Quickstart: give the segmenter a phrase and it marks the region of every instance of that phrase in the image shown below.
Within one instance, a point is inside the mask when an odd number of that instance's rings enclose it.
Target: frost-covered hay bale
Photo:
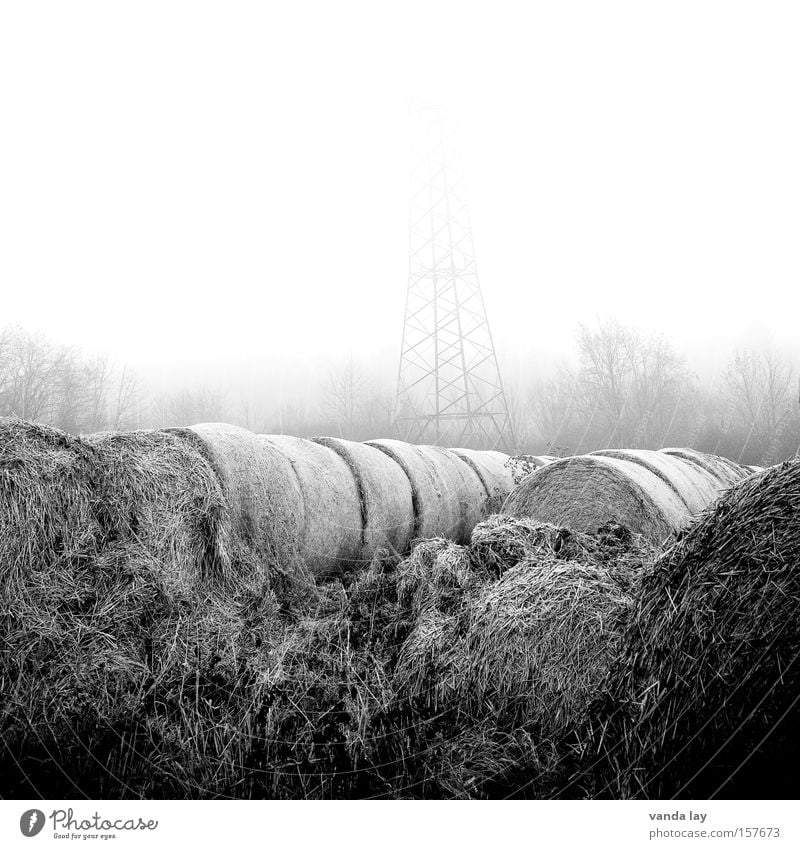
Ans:
[[[212,680],[219,658],[226,653],[219,631],[231,621],[226,611],[243,599],[257,603],[264,597],[251,563],[233,562],[225,496],[215,470],[193,443],[163,431],[96,435],[80,439],[53,429],[15,420],[0,422],[0,684],[0,736],[8,746],[0,774],[27,774],[37,789],[78,787],[82,780],[107,779],[117,793],[113,776],[131,762],[131,728],[143,730],[146,705],[158,705],[159,721],[147,727],[158,738],[156,727],[167,714],[179,716],[187,671],[197,664],[193,682]],[[202,732],[194,720],[190,734],[201,737],[219,727],[218,713]],[[152,754],[143,732],[135,748]],[[97,771],[97,761],[110,765],[107,773]],[[157,746],[147,769],[162,755]]]
[[[173,434],[146,431],[117,434],[97,434],[81,439],[52,428],[8,418],[0,423],[0,541],[3,558],[2,581],[23,582],[33,573],[48,575],[57,584],[61,568],[69,571],[91,562],[106,546],[136,543],[161,563],[165,579],[192,582],[206,578],[225,579],[231,576],[230,536],[224,523],[226,500],[214,470],[199,451]]]
[[[532,560],[539,555],[565,560],[575,559],[582,560],[592,557],[598,551],[598,545],[593,537],[583,533],[526,518],[518,518],[499,514],[493,515],[476,525],[471,535],[470,550],[473,563],[495,575],[499,575],[523,561]]]
[[[508,464],[510,458],[507,454],[497,451],[453,448],[449,450],[468,464],[481,480],[486,491],[490,506],[487,511],[492,513],[492,507],[499,508],[515,486],[514,474]]]
[[[630,450],[605,450],[593,452],[591,456],[602,456],[613,457],[639,464],[651,471],[671,487],[683,502],[691,515],[699,513],[718,498],[726,484],[706,469],[696,464],[685,461],[680,457],[659,451],[632,449]]]
[[[666,448],[659,451],[662,453],[679,458],[685,462],[703,468],[726,486],[730,486],[744,479],[750,475],[751,471],[745,467],[727,458],[717,455],[709,454],[686,448]]]
[[[587,721],[589,708],[604,686],[612,663],[617,659],[621,634],[632,604],[633,571],[620,567],[605,568],[559,560],[545,555],[516,565],[495,580],[468,569],[466,554],[457,548],[426,551],[412,572],[414,593],[397,594],[401,604],[412,605],[416,616],[415,625],[401,647],[394,680],[397,698],[438,711],[456,710],[460,727],[479,726],[487,719],[499,728],[513,728],[530,735],[545,752],[575,735]]]
[[[632,603],[632,576],[622,569],[607,569],[571,562],[539,560],[534,566],[524,562],[506,572],[498,581],[487,583],[470,603],[466,630],[462,638],[454,641],[439,663],[449,671],[440,677],[439,700],[444,706],[454,698],[474,717],[493,710],[517,723],[531,723],[543,739],[560,738],[586,721],[588,705],[597,697],[617,656],[620,637]]]
[[[360,496],[355,478],[349,466],[335,451],[324,445],[296,437],[281,435],[264,435],[259,438],[279,449],[290,462],[295,473],[303,496],[304,520],[299,540],[298,550],[307,567],[314,573],[336,573],[362,562],[362,513]]]
[[[593,455],[584,455],[555,461],[526,477],[505,502],[502,512],[515,517],[526,517],[590,534],[609,522],[616,522],[656,543],[660,543],[689,522],[691,515],[686,505],[670,485],[652,471],[637,463],[612,457]]]
[[[796,765],[800,720],[796,703],[800,679],[800,461],[773,467],[735,486],[643,575],[618,672],[620,680],[611,719],[619,721],[619,705],[625,705],[632,712],[621,733],[608,738],[611,753],[619,752],[620,775],[629,779],[624,794],[656,797],[710,798],[714,794],[739,798],[785,795],[784,769]]]
[[[442,482],[444,497],[449,501],[458,517],[458,523],[452,528],[452,538],[457,542],[467,543],[473,528],[481,519],[485,518],[491,506],[485,487],[477,472],[451,451],[435,446],[418,446],[419,451],[438,467],[439,478]]]
[[[441,611],[448,611],[465,590],[475,585],[480,579],[480,575],[473,567],[468,548],[441,537],[417,542],[410,554],[398,567],[398,599],[401,605],[410,608],[416,615],[426,608],[435,608]]]
[[[160,431],[135,431],[129,432],[92,434],[84,438],[84,444],[93,448],[96,466],[95,512],[106,542],[116,544],[127,540],[142,546],[163,567],[165,574],[179,581],[203,579],[226,582],[233,579],[248,584],[261,580],[253,560],[238,545],[236,529],[231,525],[227,497],[214,468],[199,449],[176,434]]]
[[[222,423],[205,423],[173,431],[186,439],[200,440],[201,447],[220,477],[227,500],[230,521],[237,541],[245,551],[249,551],[265,572],[273,565],[288,570],[299,567],[298,545],[304,523],[304,503],[299,481],[289,460],[277,447],[244,428]]]
[[[333,450],[347,463],[355,478],[361,501],[362,519],[361,560],[370,561],[379,550],[403,554],[409,549],[414,529],[414,514],[411,485],[402,467],[388,455],[371,445],[334,438],[319,438],[314,441]]]
[[[0,420],[0,551],[2,555],[0,578],[4,587],[22,586],[33,572],[43,572],[94,550],[102,534],[95,511],[97,467],[96,452],[81,440],[54,428],[9,418]]]
[[[404,470],[411,485],[415,519],[413,537],[420,539],[443,537],[459,542],[466,542],[473,527],[485,514],[487,503],[486,491],[478,475],[459,458],[447,450],[429,446],[418,446],[396,440],[378,439],[367,443],[388,455]]]
[[[404,700],[424,698],[435,693],[430,678],[445,647],[445,641],[455,629],[456,616],[462,606],[466,594],[479,586],[486,576],[474,568],[467,548],[442,538],[419,541],[398,568],[397,585],[397,596],[400,609],[405,611],[411,625],[410,631],[403,642],[394,671],[394,683],[396,691]]]

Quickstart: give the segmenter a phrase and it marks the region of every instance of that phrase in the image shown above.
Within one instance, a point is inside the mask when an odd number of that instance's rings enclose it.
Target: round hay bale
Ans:
[[[251,557],[237,546],[236,530],[232,527],[226,494],[213,465],[199,448],[175,433],[160,430],[90,434],[82,442],[94,450],[96,466],[95,512],[109,542],[131,541],[145,548],[174,580],[193,582],[200,578],[228,584],[235,579],[240,585],[255,586],[262,578]]]
[[[97,453],[80,439],[51,427],[30,423],[14,418],[0,419],[0,549],[2,556],[0,575],[3,587],[21,592],[32,573],[58,569],[61,563],[94,550],[101,532],[95,512],[95,480],[97,476]]]
[[[541,551],[535,558],[512,567],[497,580],[475,570],[465,549],[435,540],[399,567],[398,603],[411,621],[393,672],[394,706],[423,719],[419,727],[446,717],[425,740],[435,754],[435,783],[458,786],[460,795],[492,795],[492,788],[502,789],[503,795],[526,789],[533,798],[555,795],[573,773],[571,763],[592,726],[594,701],[604,692],[608,674],[618,657],[623,629],[633,603],[635,570],[622,566],[603,567],[558,560]],[[453,747],[464,754],[450,764]],[[514,742],[522,739],[526,744],[520,752]],[[519,768],[523,763],[525,779],[521,782]]]
[[[478,476],[483,484],[487,494],[487,498],[491,500],[487,509],[488,513],[494,512],[493,505],[498,509],[515,485],[514,475],[508,463],[510,459],[509,455],[496,451],[482,451],[471,449],[451,448],[451,452],[462,459]]]
[[[590,533],[609,522],[616,522],[656,543],[662,542],[690,521],[691,515],[685,503],[670,485],[648,468],[627,459],[598,455],[586,455],[557,460],[526,477],[505,502],[502,512],[515,517],[525,517]]]
[[[797,703],[800,681],[800,461],[777,465],[736,485],[643,575],[640,592],[625,636],[613,706],[609,751],[617,753],[615,774],[630,780],[619,792],[653,798],[785,798],[785,774],[797,764],[799,719]],[[620,716],[619,705],[625,705],[630,713]]]
[[[560,739],[586,721],[588,708],[607,679],[612,661],[616,660],[622,627],[633,603],[631,589],[633,578],[627,571],[541,558],[532,566],[525,562],[511,568],[497,581],[487,583],[468,602],[469,611],[459,639],[445,641],[448,648],[438,662],[445,671],[438,678],[439,705],[450,705],[455,700],[466,714],[475,718],[491,712],[519,724],[532,723],[538,741]]]
[[[414,528],[414,514],[411,485],[402,467],[388,455],[371,445],[334,438],[318,438],[313,441],[329,448],[339,455],[348,465],[355,479],[359,491],[362,514],[361,560],[370,561],[380,548],[403,555],[410,545]]]
[[[451,503],[459,518],[458,522],[453,531],[453,540],[460,543],[468,543],[473,529],[477,523],[486,517],[489,503],[485,487],[478,474],[468,465],[450,450],[436,446],[416,446],[420,452],[438,466],[440,478],[443,482],[445,496]]]
[[[456,605],[466,590],[480,583],[480,577],[472,565],[468,549],[443,538],[433,538],[418,541],[407,558],[398,566],[397,581],[398,602],[416,615],[428,608],[434,608],[447,613]]]
[[[475,526],[471,535],[470,552],[473,564],[494,575],[499,575],[522,562],[543,555],[564,560],[580,560],[593,555],[599,546],[589,535],[526,518],[516,518],[506,515],[492,515]]]
[[[69,571],[98,557],[106,547],[133,544],[142,547],[162,565],[162,579],[180,583],[231,578],[229,538],[224,522],[225,498],[215,472],[199,451],[173,434],[147,431],[116,434],[97,434],[79,439],[56,429],[9,418],[0,423],[0,541],[3,554],[5,581],[23,581],[33,573],[50,574],[56,582],[62,569]]]
[[[5,744],[0,763],[1,784],[12,794],[21,789],[58,797],[70,792],[152,795],[154,786],[168,796],[179,792],[178,787],[218,786],[228,756],[241,777],[242,750],[219,730],[249,726],[258,674],[246,666],[256,650],[251,634],[264,644],[275,607],[257,582],[259,572],[233,562],[227,502],[218,474],[194,441],[163,431],[97,434],[79,439],[56,430],[18,421],[0,421],[0,628],[0,734]],[[218,744],[204,779],[199,778],[215,739]]]
[[[308,568],[316,574],[335,574],[362,562],[363,546],[363,527],[361,501],[356,481],[349,465],[331,448],[309,440],[283,435],[259,435],[258,439],[280,450],[291,464],[303,495],[304,521],[298,540],[298,551]]]
[[[688,463],[701,467],[713,475],[726,486],[730,486],[744,479],[750,474],[749,470],[735,462],[720,456],[701,452],[687,448],[666,448],[659,451],[664,454],[677,457]]]
[[[230,522],[236,539],[245,551],[249,551],[264,571],[272,564],[286,570],[303,565],[298,561],[298,544],[305,521],[305,506],[299,480],[291,463],[279,449],[246,429],[223,423],[206,423],[171,431],[185,438],[201,442],[200,446],[219,475],[227,500]]]
[[[696,464],[688,462],[677,456],[658,451],[633,449],[629,450],[605,450],[592,452],[592,456],[601,456],[614,457],[641,465],[654,473],[673,489],[686,506],[690,514],[694,515],[700,512],[716,500],[726,484],[708,470]]]
[[[366,443],[389,455],[405,472],[411,485],[415,519],[413,538],[426,538],[442,537],[458,542],[467,542],[472,529],[485,514],[487,495],[483,484],[477,474],[460,458],[445,449],[431,446],[419,446],[392,439],[378,439]]]

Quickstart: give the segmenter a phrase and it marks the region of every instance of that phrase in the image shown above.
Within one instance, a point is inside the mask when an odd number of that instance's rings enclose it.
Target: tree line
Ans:
[[[554,374],[531,385],[520,403],[515,404],[515,417],[523,445],[561,456],[605,448],[651,448],[680,446],[723,455],[747,464],[767,465],[795,456],[800,446],[800,386],[797,369],[790,356],[767,344],[734,350],[716,379],[701,381],[669,340],[610,320],[595,327],[580,325],[577,337],[577,365],[559,367]]]
[[[577,328],[574,358],[508,393],[520,453],[570,455],[605,448],[656,448],[678,445],[723,455],[747,464],[768,465],[796,455],[800,444],[800,386],[797,367],[789,355],[770,346],[735,349],[716,379],[700,379],[666,336],[651,335],[613,320]],[[153,392],[129,365],[113,363],[107,355],[91,355],[15,325],[0,329],[0,413],[51,424],[73,433],[187,425],[204,421],[226,421],[260,432],[283,432],[300,436],[333,435],[356,440],[399,435],[393,424],[394,386],[377,377],[353,357],[322,372],[316,393],[302,404],[293,396],[279,402],[261,393],[228,387],[187,386],[171,392]]]

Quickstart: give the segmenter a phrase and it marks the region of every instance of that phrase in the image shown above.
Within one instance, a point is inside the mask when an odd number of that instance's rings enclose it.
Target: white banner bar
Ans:
[[[462,802],[346,801],[317,802],[225,801],[0,801],[0,846],[11,847],[93,842],[120,847],[216,847],[317,846],[323,849],[396,846],[411,849],[433,847],[553,847],[576,846],[591,849],[639,849],[643,847],[773,847],[781,849],[800,846],[800,806],[794,801],[653,802],[641,801]]]

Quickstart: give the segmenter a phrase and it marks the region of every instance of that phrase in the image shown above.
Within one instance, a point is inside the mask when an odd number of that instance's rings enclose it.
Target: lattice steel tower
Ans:
[[[409,276],[394,421],[402,438],[411,442],[486,449],[497,448],[513,452],[517,446],[478,277],[464,179],[458,156],[455,128],[436,110],[425,113],[426,148],[416,157],[411,180]]]

